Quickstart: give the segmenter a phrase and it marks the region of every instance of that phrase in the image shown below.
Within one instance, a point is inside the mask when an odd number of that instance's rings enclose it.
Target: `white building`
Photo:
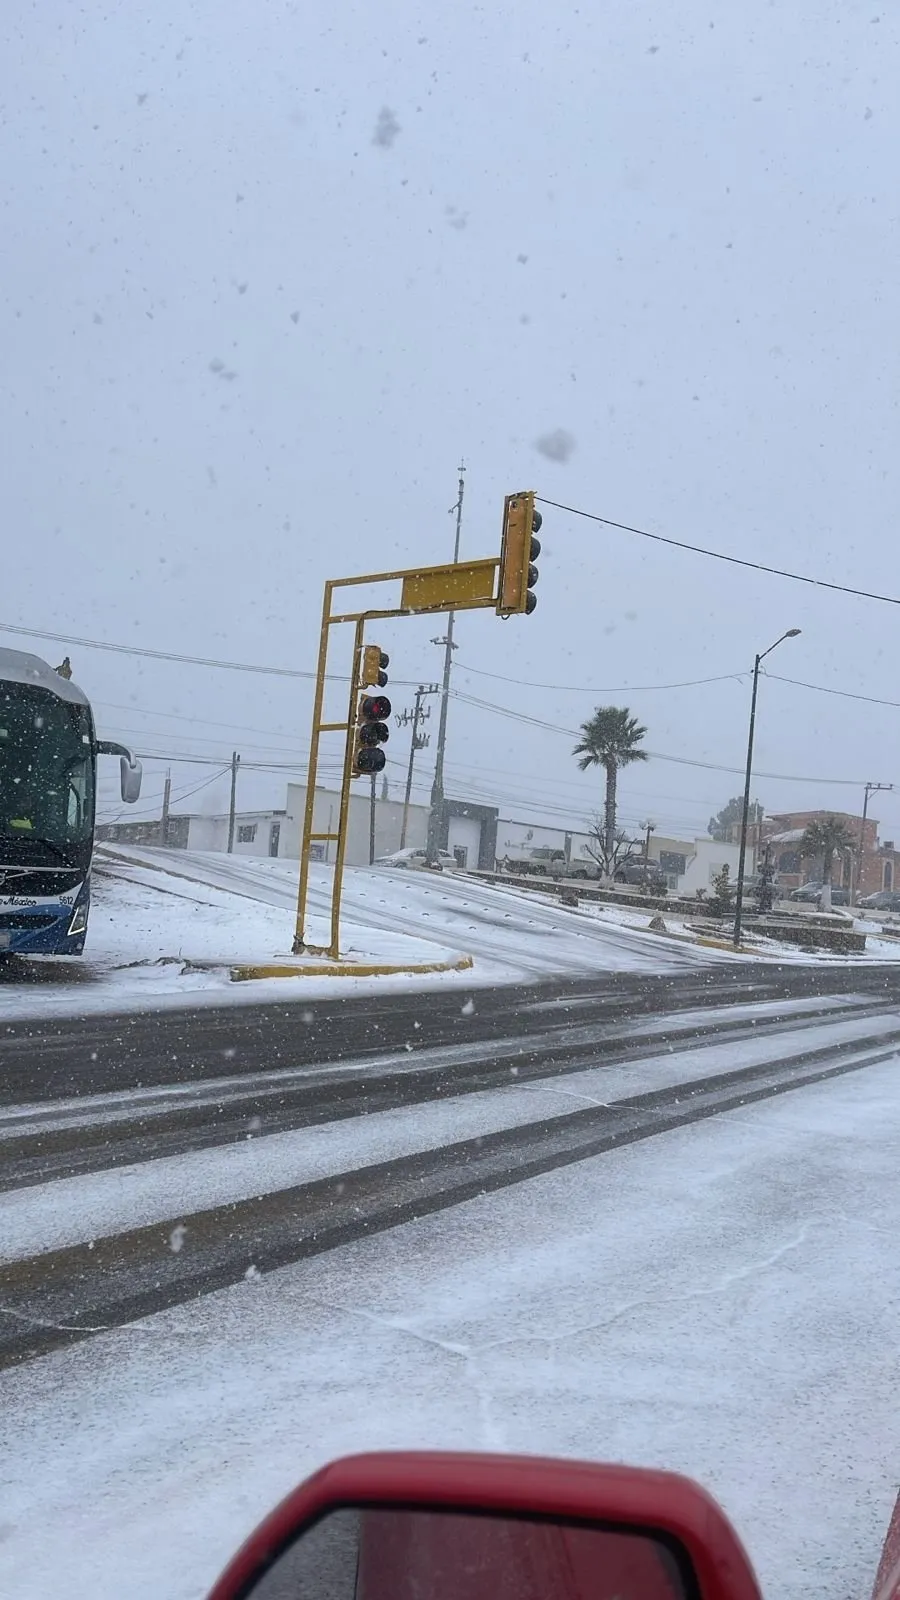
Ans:
[[[740,851],[738,845],[717,842],[709,838],[697,838],[690,844],[684,844],[684,870],[675,875],[675,887],[680,895],[695,896],[698,890],[703,891],[708,895],[712,893],[715,880],[725,864],[728,868],[731,882],[736,882]],[[676,853],[660,851],[658,855],[663,870],[667,870],[666,855]],[[651,855],[657,855],[651,845]],[[662,841],[666,844],[676,841]]]
[[[231,852],[238,855],[299,859],[307,788],[301,783],[288,783],[284,808],[237,811]],[[444,804],[443,825],[439,832],[439,846],[452,852],[462,867],[493,867],[496,841],[497,809],[474,803],[447,799]],[[165,843],[171,848],[224,853],[228,848],[229,820],[227,813],[171,814]],[[369,864],[371,813],[369,784],[352,789],[349,804],[346,862],[352,866]],[[402,801],[376,798],[374,808],[374,853],[376,858],[400,850],[404,810]],[[101,823],[96,832],[100,841],[153,845],[163,844],[161,822],[124,822]],[[338,790],[316,788],[312,833],[325,836],[337,833],[340,799]],[[429,807],[413,803],[408,809],[404,844],[410,849],[425,846]],[[333,862],[337,843],[326,836],[312,841],[312,859]]]
[[[592,837],[586,832],[565,831],[551,826],[500,818],[497,824],[496,857],[499,862],[506,857],[517,857],[526,856],[537,850],[548,849],[561,849],[570,861],[591,860],[588,848]]]
[[[241,811],[236,815],[233,854],[299,859],[307,790],[303,784],[288,783],[285,807],[277,810]],[[365,791],[356,788],[350,795],[346,860],[349,865],[367,864],[370,856],[370,797],[367,785]],[[186,848],[201,851],[225,851],[228,845],[228,815],[189,816]],[[375,799],[375,856],[387,854],[400,848],[403,814],[402,801]],[[338,832],[339,792],[316,788],[312,832],[326,835]],[[410,804],[405,844],[412,847],[424,845],[427,831],[428,807]],[[312,859],[334,861],[335,842],[324,839],[312,842]]]

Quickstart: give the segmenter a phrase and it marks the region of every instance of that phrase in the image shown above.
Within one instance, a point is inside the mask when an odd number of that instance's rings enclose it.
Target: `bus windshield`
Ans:
[[[94,815],[94,760],[91,717],[88,707],[70,703],[41,688],[11,683],[0,683],[0,856],[8,849],[8,841],[16,841],[26,848],[29,841],[51,847],[65,856],[91,837]]]

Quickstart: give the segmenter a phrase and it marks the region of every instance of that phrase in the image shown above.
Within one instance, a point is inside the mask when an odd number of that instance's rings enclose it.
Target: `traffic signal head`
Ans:
[[[385,687],[388,681],[386,669],[389,664],[389,656],[377,645],[368,645],[363,648],[361,665],[360,682],[363,687],[375,686],[381,688]]]
[[[379,694],[374,696],[363,695],[359,700],[351,771],[352,776],[369,775],[382,771],[386,763],[385,752],[380,747],[389,739],[389,730],[386,720],[391,714],[391,703],[387,696]]]
[[[533,591],[539,575],[535,563],[542,547],[536,536],[542,524],[541,513],[535,509],[533,490],[506,497],[501,548],[497,609],[498,615],[531,614],[536,607],[537,598]]]

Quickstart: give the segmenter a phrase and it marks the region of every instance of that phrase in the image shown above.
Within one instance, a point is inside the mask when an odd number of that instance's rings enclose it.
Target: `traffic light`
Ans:
[[[533,490],[505,497],[497,608],[498,615],[531,614],[537,605],[537,598],[533,591],[539,575],[535,563],[541,551],[540,541],[535,537],[542,524],[541,514],[535,507]]]
[[[377,645],[363,646],[360,682],[363,687],[373,686],[381,688],[386,687],[388,680],[386,669],[389,664],[389,656]]]
[[[391,701],[383,694],[370,695],[362,694],[358,703],[351,773],[353,777],[378,773],[386,765],[386,756],[380,746],[387,742],[389,735],[387,721],[391,713]],[[375,686],[382,689],[388,682],[386,669],[389,664],[389,657],[377,644],[363,647],[360,671],[360,682],[364,688]]]

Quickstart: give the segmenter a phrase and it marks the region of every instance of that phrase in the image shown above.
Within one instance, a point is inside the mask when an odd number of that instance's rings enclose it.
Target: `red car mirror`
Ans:
[[[214,1587],[208,1600],[761,1600],[749,1558],[722,1511],[702,1489],[685,1478],[648,1470],[545,1459],[477,1455],[396,1453],[350,1457],[326,1467],[288,1496],[248,1539]]]
[[[885,1540],[873,1592],[872,1600],[900,1600],[900,1498],[897,1499],[890,1524]]]

